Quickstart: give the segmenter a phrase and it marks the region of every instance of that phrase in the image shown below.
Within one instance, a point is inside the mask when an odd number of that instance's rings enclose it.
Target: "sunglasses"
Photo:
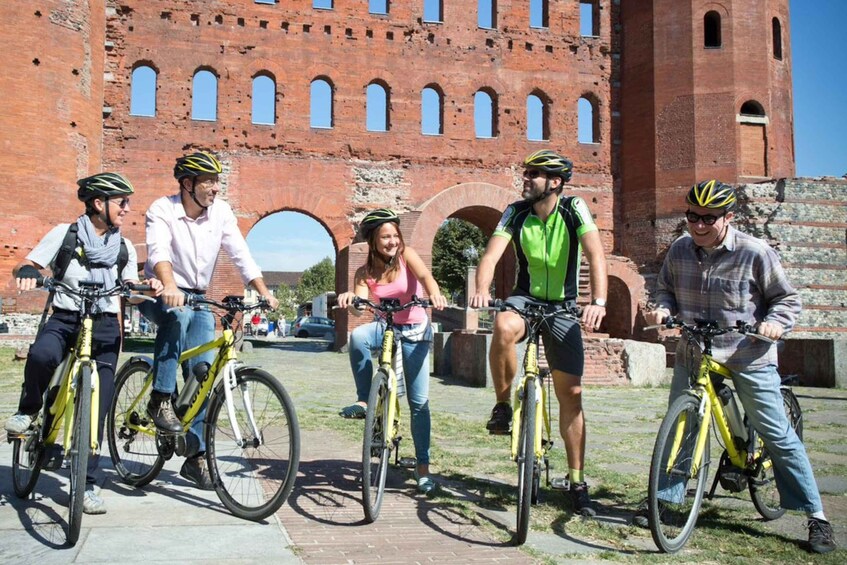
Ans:
[[[726,212],[720,215],[700,215],[689,210],[685,214],[686,219],[690,223],[697,223],[701,221],[706,225],[710,226],[715,224],[717,220],[725,216]]]
[[[124,209],[128,208],[130,205],[130,200],[128,197],[124,197],[117,201],[119,208]],[[116,201],[110,198],[109,200],[111,200],[114,202]]]
[[[522,176],[525,178],[532,179],[530,180],[535,179],[540,176],[544,174],[542,171],[534,169],[530,170],[524,170]]]

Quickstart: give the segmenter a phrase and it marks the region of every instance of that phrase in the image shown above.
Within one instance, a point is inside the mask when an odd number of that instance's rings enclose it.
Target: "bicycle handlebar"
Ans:
[[[36,286],[74,296],[93,302],[99,299],[115,296],[121,296],[125,298],[140,298],[146,300],[154,300],[156,299],[142,294],[133,294],[133,292],[141,292],[153,290],[150,285],[127,283],[122,283],[108,289],[103,290],[103,283],[92,281],[79,281],[79,288],[72,287],[66,283],[51,277],[42,277],[40,276],[36,278]]]
[[[728,333],[736,332],[748,336],[770,343],[774,343],[777,341],[758,334],[755,326],[743,321],[737,321],[735,326],[722,327],[718,325],[717,321],[695,319],[693,324],[687,322],[677,317],[669,316],[663,323],[649,326],[645,326],[644,330],[655,329],[668,329],[679,328],[688,333],[694,335],[710,337],[710,338]]]
[[[359,297],[354,297],[351,305],[357,308],[362,307],[369,307],[375,310],[385,313],[395,313],[417,306],[424,308],[429,308],[433,305],[429,299],[421,299],[414,295],[410,302],[401,305],[399,299],[384,299],[379,303],[375,303],[367,299]]]
[[[227,296],[221,301],[217,301],[213,299],[205,298],[195,295],[190,295],[185,302],[186,307],[196,308],[202,304],[210,305],[226,311],[232,314],[239,312],[245,312],[258,309],[263,310],[271,310],[270,305],[266,298],[260,297],[257,303],[249,304],[245,304],[242,297],[231,295]]]
[[[550,305],[529,303],[523,308],[519,308],[501,299],[494,299],[489,301],[489,307],[478,308],[478,310],[503,312],[508,311],[512,311],[524,318],[531,319],[545,319],[558,316],[570,319],[577,322],[580,321],[581,312],[578,308],[570,310],[560,305]]]

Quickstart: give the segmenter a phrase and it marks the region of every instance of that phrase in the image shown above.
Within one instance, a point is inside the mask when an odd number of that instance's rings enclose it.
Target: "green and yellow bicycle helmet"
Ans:
[[[552,175],[561,177],[563,182],[567,182],[571,179],[573,166],[572,162],[568,159],[551,150],[539,150],[526,157],[523,163],[524,167],[541,170]]]
[[[119,173],[108,172],[100,173],[81,179],[77,181],[78,188],[77,193],[79,200],[86,202],[94,198],[101,197],[106,198],[118,196],[127,196],[134,193],[134,189],[129,180]]]
[[[400,222],[399,216],[392,210],[385,208],[381,208],[372,211],[366,214],[359,225],[359,232],[364,240],[368,239],[373,231],[384,223],[393,222],[399,226]]]
[[[179,180],[185,177],[196,177],[203,174],[210,174],[214,175],[221,174],[222,170],[222,166],[219,160],[213,154],[206,152],[196,152],[176,159],[176,164],[174,168],[174,177]]]
[[[712,209],[723,209],[730,211],[737,205],[737,196],[734,188],[717,180],[711,180],[703,181],[693,186],[688,193],[686,200],[689,205]]]

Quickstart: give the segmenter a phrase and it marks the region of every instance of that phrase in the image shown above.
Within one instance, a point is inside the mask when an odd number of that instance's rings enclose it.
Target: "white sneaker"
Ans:
[[[20,413],[16,413],[7,420],[5,427],[6,432],[13,434],[22,434],[28,430],[33,422],[34,418],[30,415]]]
[[[86,490],[84,494],[83,507],[83,513],[93,515],[100,514],[105,514],[107,510],[103,499],[96,494],[93,489],[89,487]]]

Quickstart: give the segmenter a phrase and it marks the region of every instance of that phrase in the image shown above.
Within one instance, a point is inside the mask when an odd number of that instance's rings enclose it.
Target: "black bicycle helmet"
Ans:
[[[368,239],[373,231],[384,223],[393,222],[399,226],[400,220],[397,214],[392,210],[385,208],[381,208],[372,211],[366,214],[359,225],[359,232],[364,240]]]
[[[222,173],[222,166],[219,160],[213,154],[206,152],[196,152],[176,159],[176,163],[174,169],[174,177],[179,180],[185,177],[196,177],[203,174],[209,174],[216,175]]]
[[[526,157],[523,163],[524,167],[534,169],[538,169],[555,176],[559,176],[563,182],[567,182],[571,179],[573,166],[572,162],[568,159],[551,150],[539,150]]]
[[[733,187],[713,179],[701,182],[693,186],[688,193],[686,200],[689,205],[712,209],[725,209],[729,211],[733,210],[737,203],[737,194]]]
[[[77,181],[78,187],[77,193],[79,200],[86,202],[97,197],[102,197],[107,198],[117,196],[126,196],[134,193],[134,188],[126,177],[118,173],[104,172],[81,179]]]

